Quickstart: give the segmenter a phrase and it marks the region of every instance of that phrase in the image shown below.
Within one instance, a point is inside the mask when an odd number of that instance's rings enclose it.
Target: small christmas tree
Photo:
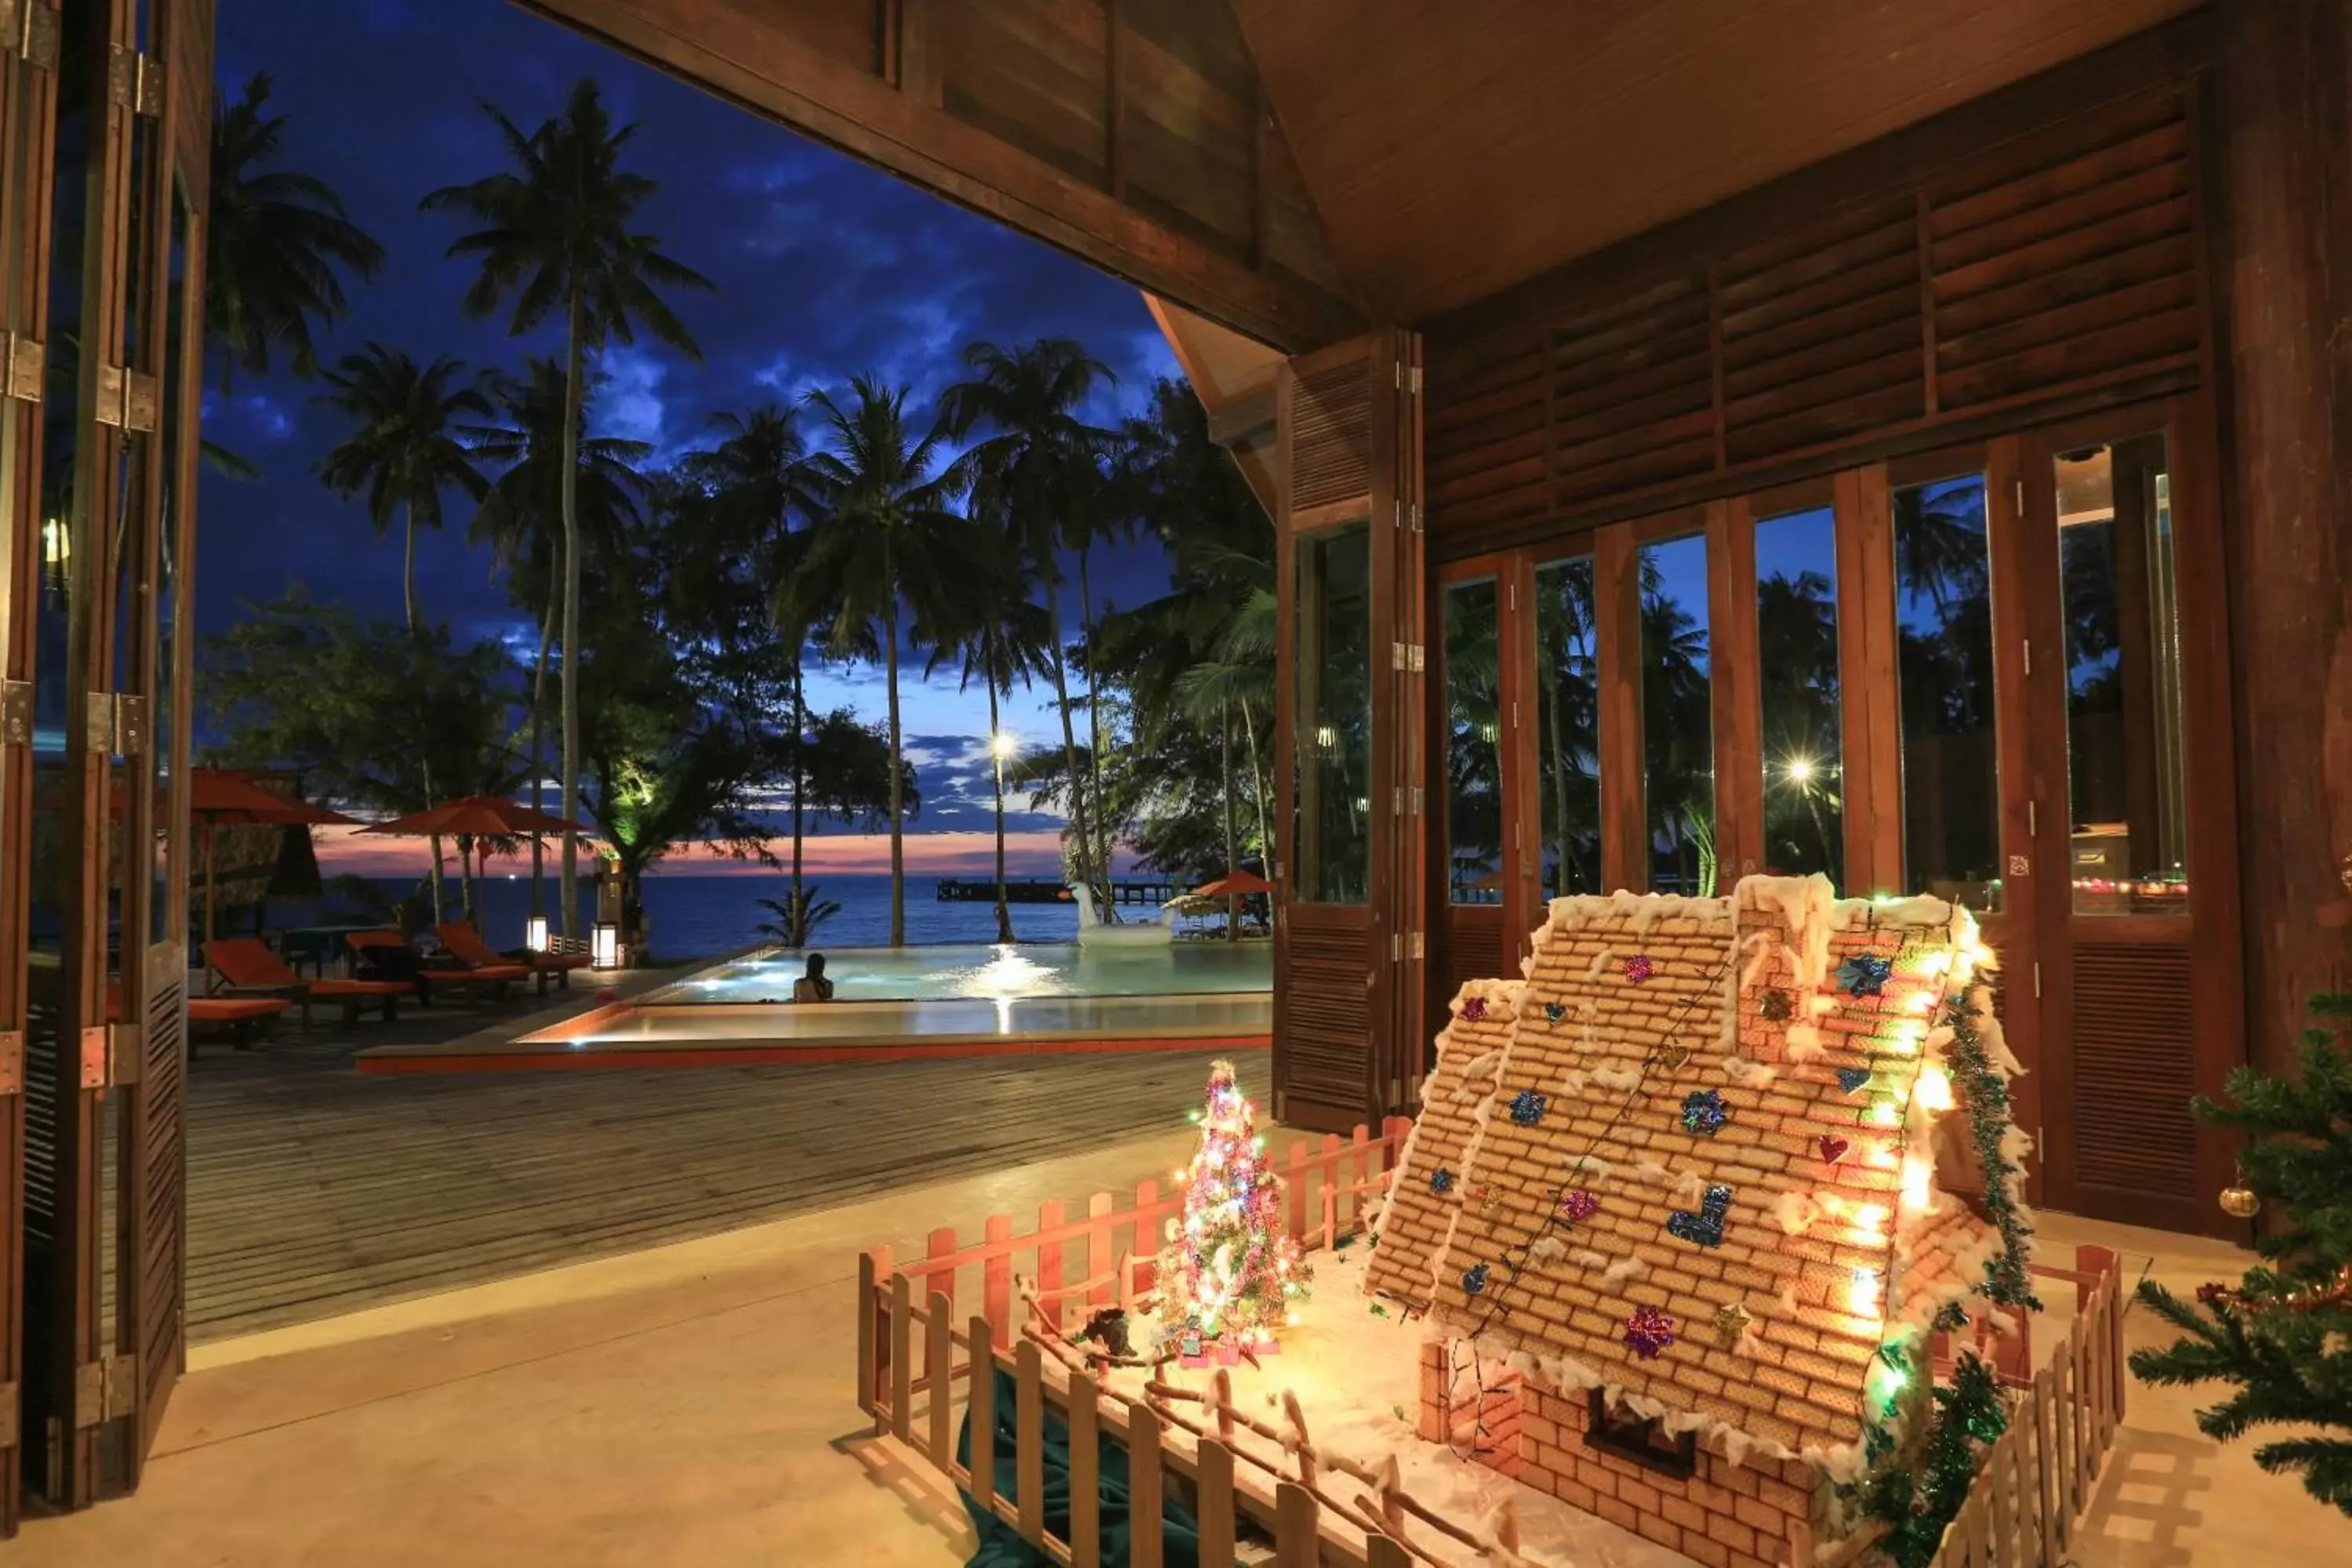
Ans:
[[[2237,1394],[2197,1416],[2205,1435],[2227,1442],[2263,1423],[2352,1432],[2352,1058],[2326,1028],[2305,1032],[2299,1083],[2239,1068],[2228,1079],[2228,1105],[2199,1098],[2194,1110],[2207,1122],[2246,1129],[2252,1137],[2242,1157],[2242,1186],[2225,1196],[2231,1213],[2251,1214],[2260,1203],[2276,1204],[2284,1217],[2255,1243],[2266,1265],[2248,1271],[2239,1285],[2207,1284],[2187,1303],[2151,1281],[2143,1281],[2137,1297],[2188,1336],[2168,1348],[2133,1352],[2131,1368],[2143,1381],[2175,1385],[2216,1382],[2237,1384]],[[2253,1457],[2266,1471],[2299,1470],[2310,1493],[2352,1515],[2352,1438],[2300,1436],[2263,1445]],[[2322,1018],[2352,1019],[2352,994],[2322,994],[2314,998],[2311,1010]]]
[[[1282,1229],[1282,1184],[1262,1162],[1263,1142],[1255,1131],[1255,1108],[1238,1089],[1234,1064],[1220,1060],[1212,1066],[1204,1110],[1195,1115],[1202,1129],[1200,1145],[1181,1178],[1183,1194],[1182,1215],[1172,1221],[1159,1267],[1162,1336],[1196,1342],[1184,1346],[1191,1352],[1211,1342],[1253,1352],[1268,1347],[1305,1290],[1306,1271],[1296,1241]]]

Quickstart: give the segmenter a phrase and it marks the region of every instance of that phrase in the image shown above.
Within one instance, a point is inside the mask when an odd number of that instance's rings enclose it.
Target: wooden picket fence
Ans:
[[[1222,1390],[1197,1400],[1200,1418],[1179,1413],[1170,1398],[1136,1402],[1104,1390],[1100,1378],[1066,1364],[1047,1377],[1047,1346],[1095,1310],[1129,1303],[1153,1289],[1161,1228],[1181,1211],[1181,1193],[1146,1181],[1127,1204],[1097,1193],[1076,1220],[1057,1202],[1041,1205],[1034,1229],[1016,1236],[1011,1215],[990,1215],[976,1244],[942,1226],[929,1236],[924,1257],[895,1265],[887,1247],[867,1250],[859,1261],[858,1401],[877,1432],[911,1450],[1058,1564],[1099,1565],[1099,1440],[1107,1436],[1128,1453],[1131,1518],[1155,1521],[1172,1496],[1195,1516],[1202,1563],[1266,1563],[1281,1568],[1413,1568],[1437,1562],[1400,1527],[1407,1517],[1461,1542],[1473,1539],[1461,1521],[1439,1519],[1402,1492],[1395,1479],[1312,1450],[1296,1409],[1297,1440],[1223,1400]],[[2119,1260],[2105,1249],[2080,1247],[2074,1269],[2034,1266],[2042,1289],[2071,1282],[2076,1292],[2076,1316],[2050,1364],[2033,1372],[2030,1342],[2021,1334],[1985,1346],[2011,1395],[2011,1426],[1988,1455],[1968,1503],[1948,1534],[1934,1568],[2060,1568],[2122,1418],[2125,1382]],[[1279,1165],[1286,1180],[1286,1227],[1311,1251],[1355,1234],[1385,1188],[1412,1122],[1392,1117],[1381,1129],[1295,1144]],[[1045,1528],[1044,1449],[1049,1416],[1069,1433],[1070,1510],[1066,1538]],[[1014,1387],[1014,1488],[997,1491],[995,1371]],[[1161,1536],[1150,1527],[1130,1532],[1134,1568],[1161,1568]],[[966,1464],[955,1453],[966,1412],[975,1452]],[[1249,1536],[1275,1542],[1270,1552],[1240,1545]],[[1021,1327],[1035,1313],[1046,1342]],[[1937,1362],[1947,1363],[1951,1348],[1938,1336]]]
[[[2079,1525],[2123,1419],[2128,1379],[2124,1351],[2122,1272],[2116,1253],[2084,1246],[2072,1270],[2035,1266],[2034,1275],[2044,1282],[2072,1282],[2076,1292],[2075,1313],[2069,1331],[2050,1361],[2021,1384],[2011,1377],[2010,1426],[1988,1454],[1966,1505],[1947,1533],[1933,1568],[2059,1568],[2069,1560]]]

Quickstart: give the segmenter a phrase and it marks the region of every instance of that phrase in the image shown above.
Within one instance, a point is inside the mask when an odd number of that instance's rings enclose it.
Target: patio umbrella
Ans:
[[[1197,898],[1234,897],[1270,894],[1274,889],[1272,884],[1262,877],[1245,870],[1238,870],[1192,889],[1187,897]]]
[[[197,768],[190,773],[190,818],[204,827],[205,876],[205,939],[208,944],[213,941],[215,911],[215,830],[221,826],[298,826],[351,824],[355,820],[340,813],[279,795],[243,774],[221,769]]]
[[[478,794],[362,828],[362,833],[417,837],[448,836],[471,840],[461,851],[461,869],[469,876],[478,869],[480,841],[485,838],[568,833],[586,837],[595,831],[589,826],[554,814],[494,795]]]

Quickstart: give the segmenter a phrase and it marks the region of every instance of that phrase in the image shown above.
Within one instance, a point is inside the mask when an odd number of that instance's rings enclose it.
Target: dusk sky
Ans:
[[[458,305],[472,266],[443,258],[461,221],[417,210],[424,193],[502,167],[502,149],[485,100],[528,130],[553,113],[576,79],[594,76],[616,121],[639,125],[629,162],[662,185],[640,220],[669,253],[717,281],[718,292],[671,297],[706,353],[702,365],[647,343],[609,353],[597,431],[651,442],[663,461],[711,440],[711,416],[838,384],[867,369],[911,385],[920,405],[958,375],[961,347],[975,336],[1009,343],[1055,333],[1080,338],[1119,378],[1095,414],[1100,423],[1141,407],[1156,378],[1178,372],[1134,288],[496,0],[227,0],[219,17],[219,91],[233,101],[254,73],[272,76],[271,111],[287,115],[286,164],[325,178],[389,256],[374,281],[351,285],[352,315],[320,344],[328,363],[373,339],[425,360],[446,353],[474,365],[517,370],[525,355],[558,353],[561,325],[522,341],[507,336],[504,316],[469,321]],[[374,539],[362,507],[334,499],[313,477],[318,458],[344,433],[341,416],[314,403],[319,387],[280,373],[208,397],[205,435],[262,467],[260,482],[204,478],[199,574],[200,630],[216,631],[298,580],[317,598],[394,621],[402,608],[398,538]],[[984,695],[957,693],[952,671],[926,685],[907,683],[904,719],[926,800],[918,831],[984,829],[988,809]],[[493,574],[488,552],[466,543],[467,508],[456,505],[447,532],[419,542],[419,599],[459,637],[502,637],[527,655],[536,637]],[[1096,564],[1097,599],[1129,605],[1165,591],[1165,560],[1148,543]],[[846,703],[878,720],[884,703],[879,671],[830,668],[809,679],[812,706]],[[1059,731],[1041,700],[1014,696],[1006,726],[1033,742]],[[1022,814],[1026,861],[1040,870],[1053,863],[1052,821]]]

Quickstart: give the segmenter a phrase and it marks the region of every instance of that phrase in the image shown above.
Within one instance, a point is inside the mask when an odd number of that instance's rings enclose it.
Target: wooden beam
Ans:
[[[1709,647],[1716,839],[1721,886],[1764,868],[1764,758],[1761,739],[1759,644],[1757,605],[1755,520],[1744,498],[1714,502],[1706,510],[1706,544],[1709,589]]]
[[[1604,890],[1647,891],[1649,872],[1641,670],[1641,613],[1638,545],[1633,523],[1612,523],[1594,534],[1594,605],[1599,693],[1601,877]]]
[[[1255,385],[1232,395],[1209,413],[1208,425],[1211,439],[1230,449],[1270,437],[1275,422],[1275,381],[1270,377]]]
[[[1126,198],[1126,166],[1123,129],[1127,68],[1127,38],[1126,0],[1103,0],[1106,56],[1105,132],[1105,166],[1108,188],[1114,197],[1123,202]]]
[[[905,89],[821,54],[792,36],[788,18],[709,0],[513,0],[520,5],[957,203],[1080,258],[1258,340],[1292,352],[1318,347],[1362,330],[1360,316],[1348,302],[1290,280],[1259,274],[1244,262],[1144,216],[1114,197],[946,113],[938,98],[939,43],[927,23],[938,0],[903,0],[899,62]]]

